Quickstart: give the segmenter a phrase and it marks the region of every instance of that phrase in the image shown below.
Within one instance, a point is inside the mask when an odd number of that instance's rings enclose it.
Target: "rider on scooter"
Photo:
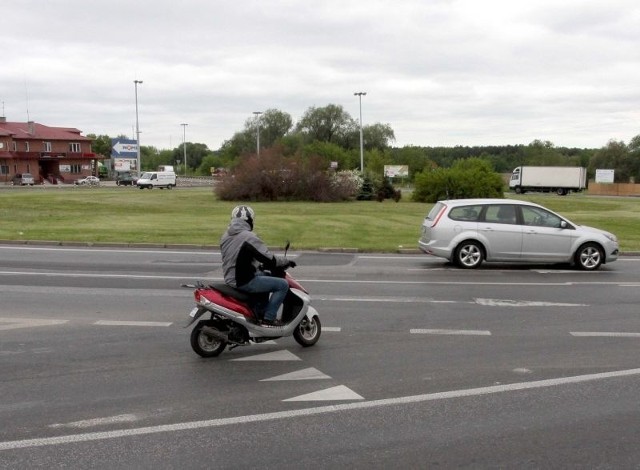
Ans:
[[[220,244],[222,259],[222,265],[225,283],[242,291],[253,294],[258,293],[271,293],[270,297],[265,309],[262,324],[270,326],[283,326],[282,322],[276,319],[278,309],[285,299],[289,287],[286,280],[278,277],[273,277],[257,269],[257,264],[262,264],[266,269],[294,267],[296,263],[288,260],[284,257],[277,257],[270,252],[266,245],[253,231],[255,214],[252,208],[243,204],[232,209],[231,221],[226,231],[221,238]]]

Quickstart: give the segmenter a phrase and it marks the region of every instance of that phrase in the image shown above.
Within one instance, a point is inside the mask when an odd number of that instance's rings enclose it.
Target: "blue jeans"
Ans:
[[[272,293],[266,307],[263,319],[272,321],[276,319],[278,309],[283,302],[285,298],[289,288],[288,282],[282,278],[269,276],[262,272],[258,272],[254,278],[248,283],[238,287],[238,289],[248,293]]]

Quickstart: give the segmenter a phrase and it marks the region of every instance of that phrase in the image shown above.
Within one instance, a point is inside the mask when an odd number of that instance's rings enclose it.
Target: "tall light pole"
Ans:
[[[182,123],[180,124],[183,128],[183,146],[184,158],[185,172],[185,176],[187,176],[187,162],[186,141],[186,127],[189,125],[186,123]]]
[[[259,157],[260,149],[260,116],[263,112],[257,111],[252,113],[257,116],[256,117],[256,121],[257,139],[256,147],[257,151],[257,157]]]
[[[366,92],[355,92],[353,96],[358,96],[359,100],[360,132],[360,151],[361,169],[361,173],[364,173],[364,162],[363,141],[363,137],[362,114],[362,96],[366,96]]]
[[[142,84],[144,82],[138,79],[134,80],[135,94],[135,100],[136,122],[136,134],[137,154],[137,158],[136,165],[138,174],[141,175],[141,168],[140,145],[140,137],[139,139],[140,133],[139,127],[138,108],[138,84]]]

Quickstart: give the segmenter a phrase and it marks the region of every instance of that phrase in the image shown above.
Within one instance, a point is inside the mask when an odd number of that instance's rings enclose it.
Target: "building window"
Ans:
[[[28,152],[30,151],[30,147],[29,142],[25,142],[25,151]]]
[[[51,152],[52,150],[52,146],[51,142],[43,142],[44,152]]]
[[[0,165],[0,175],[8,175],[9,173],[9,166],[7,165]]]
[[[5,147],[5,143],[1,141],[0,142],[0,149],[4,149]]]
[[[80,153],[81,151],[81,144],[79,143],[71,143],[69,144],[70,150],[70,152],[75,153]]]
[[[82,172],[82,168],[80,164],[71,164],[70,167],[70,173],[73,174],[81,174]]]
[[[13,150],[14,152],[17,151],[17,142],[13,141],[12,144]]]

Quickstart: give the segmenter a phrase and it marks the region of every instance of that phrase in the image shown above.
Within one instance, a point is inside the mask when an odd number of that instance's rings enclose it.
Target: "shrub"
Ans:
[[[353,172],[337,172],[327,169],[326,162],[323,158],[315,156],[303,158],[299,155],[287,158],[276,148],[263,150],[259,158],[255,155],[246,156],[220,181],[215,190],[218,197],[222,200],[238,200],[261,201],[292,200],[324,202],[347,200],[356,196],[361,186],[361,179]]]
[[[433,170],[426,170],[416,175],[414,183],[415,187],[412,197],[415,202],[428,202],[432,203],[442,199],[446,199],[503,197],[504,185],[501,176],[493,170],[490,164],[484,160],[473,158],[463,160],[459,160],[449,169],[438,168]]]

